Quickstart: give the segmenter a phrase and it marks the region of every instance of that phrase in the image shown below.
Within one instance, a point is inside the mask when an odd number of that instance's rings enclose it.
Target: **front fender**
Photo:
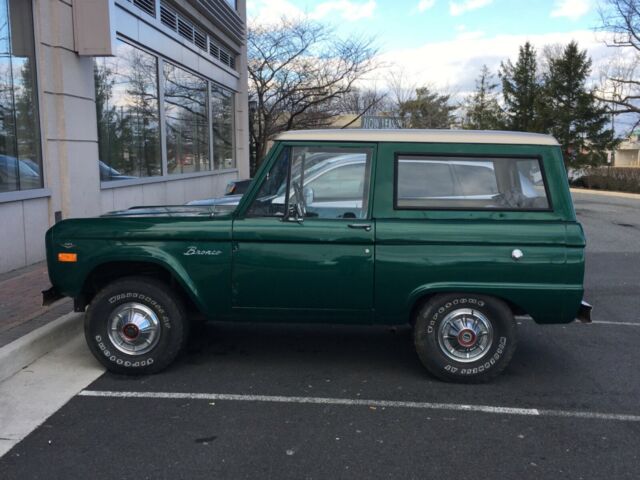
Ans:
[[[230,245],[226,242],[197,242],[198,247],[202,251],[216,252],[218,255],[202,256],[185,255],[191,244],[187,242],[171,242],[155,244],[131,242],[127,243],[112,241],[84,241],[78,240],[73,248],[78,254],[78,263],[53,263],[50,267],[50,275],[53,285],[64,295],[76,298],[81,296],[88,278],[96,269],[110,263],[134,264],[142,262],[156,265],[168,271],[184,290],[199,310],[206,315],[213,315],[228,308],[230,293],[224,290],[230,288]],[[126,275],[135,275],[137,270],[133,269]]]
[[[87,266],[82,285],[83,287],[90,274],[98,268],[108,263],[132,263],[136,262],[151,263],[167,270],[171,275],[181,286],[200,311],[206,311],[206,306],[201,300],[201,292],[198,291],[198,287],[189,275],[183,265],[172,255],[158,248],[147,246],[143,252],[137,251],[133,248],[125,249],[130,251],[122,251],[115,255],[109,255],[99,256],[93,259]],[[130,272],[134,274],[137,272]]]

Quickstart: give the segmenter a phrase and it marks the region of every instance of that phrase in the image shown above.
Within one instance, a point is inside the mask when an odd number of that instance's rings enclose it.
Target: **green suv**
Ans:
[[[45,304],[65,295],[74,298],[76,311],[85,311],[85,335],[91,351],[109,370],[121,373],[154,373],[168,366],[184,347],[192,312],[216,321],[230,321],[412,325],[417,355],[428,371],[441,379],[463,382],[487,381],[505,368],[516,349],[516,315],[527,315],[540,325],[590,319],[590,306],[582,301],[585,238],[574,212],[560,148],[551,136],[513,132],[324,130],[287,132],[279,137],[244,196],[203,201],[196,205],[134,208],[94,218],[65,220],[52,227],[46,234],[47,258],[52,288],[44,293]]]

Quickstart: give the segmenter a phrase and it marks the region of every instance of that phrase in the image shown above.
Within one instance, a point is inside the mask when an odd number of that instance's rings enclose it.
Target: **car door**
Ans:
[[[241,205],[233,226],[232,302],[234,311],[250,317],[298,321],[327,320],[368,323],[372,319],[375,226],[370,214],[372,176],[375,153],[375,145],[308,145],[298,144],[282,145],[246,201]]]

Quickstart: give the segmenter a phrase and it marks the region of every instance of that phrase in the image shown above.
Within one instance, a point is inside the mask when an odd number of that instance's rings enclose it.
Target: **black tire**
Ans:
[[[474,294],[455,293],[453,294],[439,294],[432,298],[417,312],[414,325],[414,344],[421,362],[431,374],[443,380],[461,383],[478,383],[487,382],[502,372],[509,363],[516,348],[517,340],[516,325],[510,308],[502,301],[492,297]],[[477,339],[482,336],[470,334],[465,337],[474,341],[472,355],[479,355],[476,361],[459,361],[447,353],[439,340],[441,327],[444,331],[449,322],[443,323],[451,312],[461,312],[461,309],[470,309],[485,318],[491,326],[491,335],[481,335],[492,340],[481,350]],[[458,352],[467,352],[458,340],[464,337],[455,337],[449,342]]]
[[[163,283],[147,277],[127,277],[113,282],[104,287],[93,299],[85,316],[84,323],[85,338],[92,353],[108,370],[115,373],[135,375],[157,373],[170,365],[184,347],[188,334],[188,325],[185,310],[179,298]],[[143,305],[155,313],[159,322],[159,337],[151,350],[142,354],[131,354],[118,349],[109,335],[109,317],[119,307],[132,301]]]

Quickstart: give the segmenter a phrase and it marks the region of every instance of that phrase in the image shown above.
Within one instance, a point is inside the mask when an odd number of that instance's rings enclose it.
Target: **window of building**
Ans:
[[[395,206],[399,209],[474,209],[529,210],[546,210],[550,207],[539,159],[487,158],[416,157],[408,156],[400,156],[397,161],[396,190]]]
[[[42,170],[38,113],[37,108],[36,68],[31,3],[21,0],[0,0],[0,193],[22,190],[42,188]]]
[[[235,168],[236,165],[234,151],[234,93],[215,84],[212,84],[210,102],[211,100],[211,114],[213,130],[214,169],[226,169]]]
[[[185,174],[235,168],[235,93],[131,44],[127,41],[117,40],[116,56],[94,59],[94,74],[100,162],[99,167],[101,181],[128,180],[172,174]]]
[[[209,155],[209,129],[207,95],[207,82],[203,79],[169,63],[164,61],[163,75],[164,81],[164,102],[167,142],[167,163],[168,173],[187,173],[212,170]]]
[[[117,41],[117,56],[111,57],[96,58],[94,65],[100,165],[100,176],[102,181],[129,179],[162,175],[162,162],[160,138],[160,122],[156,57],[121,41]]]

